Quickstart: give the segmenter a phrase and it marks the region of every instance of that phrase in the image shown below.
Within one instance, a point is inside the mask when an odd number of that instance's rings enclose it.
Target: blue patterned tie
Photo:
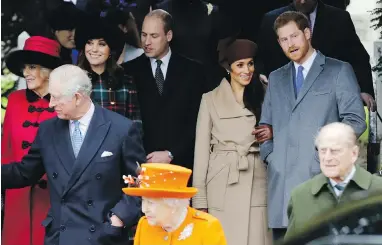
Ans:
[[[342,191],[346,188],[345,187],[343,184],[337,184],[334,186],[337,190]]]
[[[75,156],[77,159],[77,156],[80,150],[83,140],[81,132],[79,126],[80,122],[78,121],[73,121],[73,123],[75,127],[71,138],[72,142],[73,150]]]
[[[298,97],[298,95],[303,84],[304,80],[303,71],[304,67],[303,66],[299,66],[298,69],[297,75],[295,81],[296,93],[296,97]]]

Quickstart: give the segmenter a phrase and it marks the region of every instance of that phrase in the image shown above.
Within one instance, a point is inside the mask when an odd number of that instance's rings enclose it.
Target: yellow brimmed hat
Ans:
[[[131,176],[124,177],[125,181],[130,185],[136,185],[123,188],[124,193],[131,196],[139,196],[155,198],[190,198],[198,192],[197,188],[187,187],[188,181],[192,172],[191,170],[177,165],[160,163],[150,163],[148,164],[142,164],[140,173],[136,179]]]

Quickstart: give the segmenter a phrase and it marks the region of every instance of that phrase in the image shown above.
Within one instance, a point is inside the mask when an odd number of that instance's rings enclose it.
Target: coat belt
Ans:
[[[237,153],[236,164],[230,164],[229,170],[228,183],[230,185],[234,184],[239,182],[240,171],[246,171],[250,168],[249,167],[248,155],[251,153],[259,152],[259,149],[257,147],[249,146],[249,147],[238,145],[215,145],[213,146],[213,150],[214,152],[221,151],[229,152],[233,152]]]

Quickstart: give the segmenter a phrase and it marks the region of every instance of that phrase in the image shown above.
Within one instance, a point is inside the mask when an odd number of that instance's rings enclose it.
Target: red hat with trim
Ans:
[[[18,50],[11,53],[6,57],[5,61],[8,68],[12,73],[17,75],[23,78],[23,69],[25,64],[29,64],[40,65],[43,67],[50,69],[54,69],[63,64],[60,55],[60,45],[57,41],[47,38],[39,36],[32,36],[26,40],[24,46],[23,50]]]

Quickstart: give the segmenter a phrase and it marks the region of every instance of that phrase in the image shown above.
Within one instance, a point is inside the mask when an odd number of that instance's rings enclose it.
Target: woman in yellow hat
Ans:
[[[226,240],[220,221],[211,215],[189,207],[190,198],[197,193],[197,189],[193,188],[187,187],[187,183],[192,171],[188,169],[176,165],[155,163],[151,164],[142,164],[142,170],[136,179],[130,176],[124,177],[125,181],[130,186],[123,189],[124,193],[131,196],[142,196],[142,211],[145,215],[139,221],[134,241],[134,245],[175,245],[179,244],[186,245],[226,245]]]

